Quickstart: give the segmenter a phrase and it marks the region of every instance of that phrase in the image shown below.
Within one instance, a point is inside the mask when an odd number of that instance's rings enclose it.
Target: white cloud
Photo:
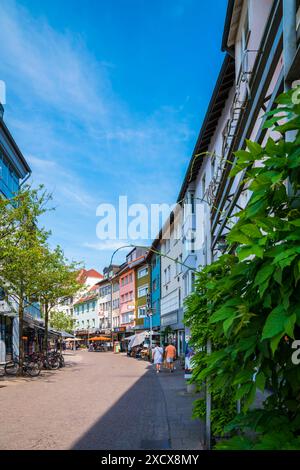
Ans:
[[[84,189],[83,184],[74,172],[63,167],[57,162],[53,160],[47,160],[30,155],[28,158],[29,163],[33,170],[33,175],[31,179],[35,183],[39,182],[45,184],[49,192],[53,194],[54,198],[54,202],[59,201],[59,206],[67,203],[73,205],[78,210],[82,209],[86,212],[87,210],[94,213],[94,209],[97,205],[97,200],[88,192],[90,191]]]
[[[85,242],[83,245],[84,247],[99,251],[126,250],[128,250],[131,244],[128,241],[124,240],[105,240],[94,243]]]
[[[34,18],[28,11],[13,0],[0,0],[0,42],[2,46],[0,56],[0,65],[7,87],[7,100],[6,117],[19,145],[32,166],[34,183],[42,182],[54,196],[54,203],[59,205],[59,217],[62,221],[64,210],[73,238],[77,235],[77,246],[82,246],[82,226],[95,228],[95,209],[100,202],[110,202],[121,194],[128,194],[132,202],[172,202],[179,188],[182,166],[188,162],[187,147],[192,135],[181,105],[176,108],[165,105],[144,116],[138,114],[114,92],[108,71],[115,65],[92,56],[81,37],[69,31],[59,32],[50,26],[45,18]],[[103,246],[97,243],[93,249],[117,249],[115,244]],[[54,231],[56,221],[53,217]]]

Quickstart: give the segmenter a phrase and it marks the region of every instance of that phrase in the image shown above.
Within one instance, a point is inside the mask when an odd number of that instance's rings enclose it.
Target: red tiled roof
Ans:
[[[79,283],[83,284],[88,277],[98,278],[99,279],[103,279],[103,275],[94,269],[90,269],[88,270],[82,269],[79,273],[77,279]]]
[[[95,277],[101,279],[103,278],[103,275],[99,273],[99,272],[94,269],[89,269],[91,270],[86,271],[86,276],[89,277]]]

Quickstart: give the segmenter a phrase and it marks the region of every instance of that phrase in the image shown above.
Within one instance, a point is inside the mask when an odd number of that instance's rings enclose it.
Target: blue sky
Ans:
[[[100,241],[96,235],[96,207],[102,203],[117,203],[119,195],[127,195],[129,203],[175,203],[223,58],[220,47],[227,0],[202,1],[194,0],[24,0],[17,1],[0,0],[0,78],[6,82],[7,102],[5,109],[5,120],[33,170],[33,184],[43,183],[53,195],[53,205],[56,209],[44,218],[43,223],[52,230],[51,244],[61,244],[68,258],[85,261],[86,266],[101,270],[109,261],[112,251],[119,245],[118,241]],[[122,261],[125,253],[119,252],[114,261]]]

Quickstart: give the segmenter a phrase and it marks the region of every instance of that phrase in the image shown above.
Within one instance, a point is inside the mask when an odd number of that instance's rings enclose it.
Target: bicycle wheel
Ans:
[[[14,376],[18,374],[19,370],[19,363],[16,361],[9,361],[5,366],[5,372],[7,375],[11,375]]]
[[[29,376],[34,377],[38,376],[40,374],[41,370],[40,364],[37,362],[30,362],[25,365],[24,368],[26,372]]]
[[[61,354],[59,357],[59,365],[60,367],[64,367],[65,365],[65,361],[63,356]]]
[[[51,358],[51,357],[47,359],[47,365],[49,369],[54,370],[58,369],[60,364],[59,365],[59,361],[58,358]]]

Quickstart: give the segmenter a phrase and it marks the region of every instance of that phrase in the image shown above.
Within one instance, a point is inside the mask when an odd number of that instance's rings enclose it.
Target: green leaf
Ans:
[[[246,140],[247,147],[251,153],[252,153],[255,155],[255,159],[256,158],[262,154],[263,152],[261,145],[260,146],[257,142],[249,141],[251,140]]]
[[[233,315],[225,320],[223,324],[223,328],[225,336],[228,332],[228,331],[232,325],[236,317],[235,313],[234,315]]]
[[[256,375],[255,379],[256,385],[259,390],[264,391],[265,387],[266,378],[265,374],[261,371]]]
[[[254,383],[252,383],[251,388],[246,397],[245,402],[244,400],[243,411],[245,412],[249,409],[250,405],[254,402],[256,395],[256,389],[257,391],[256,384]]]
[[[230,317],[232,317],[231,316],[235,310],[231,307],[229,307],[223,306],[214,313],[211,317],[209,321],[211,322],[209,323],[215,323],[226,319]]]
[[[259,238],[261,237],[261,233],[259,229],[256,225],[252,224],[245,224],[240,227],[240,231],[244,233],[248,236],[254,238]]]
[[[277,348],[280,341],[283,336],[283,333],[279,333],[271,339],[270,344],[271,349],[273,356]]]
[[[292,154],[288,156],[288,167],[291,168],[296,168],[300,166],[300,147],[296,149]]]
[[[253,370],[243,370],[239,372],[238,372],[235,377],[232,383],[234,385],[242,384],[246,382],[250,382],[252,379],[254,374]]]
[[[227,236],[227,240],[231,243],[237,242],[243,244],[251,244],[252,242],[251,238],[250,238],[238,230],[232,230]]]
[[[239,247],[237,251],[237,254],[240,261],[241,261],[251,256],[256,256],[260,258],[263,258],[264,250],[264,248],[257,245],[250,245],[252,246],[243,247]]]
[[[250,392],[253,385],[253,382],[247,382],[239,387],[235,395],[235,399],[238,400],[245,396],[246,394]]]
[[[262,267],[258,272],[255,278],[254,285],[259,285],[263,283],[267,280],[270,280],[275,269],[275,266],[271,265],[272,264],[268,264]]]
[[[296,313],[291,314],[286,320],[284,325],[285,329],[285,331],[287,334],[289,336],[294,339],[294,328],[296,321]]]
[[[286,318],[284,306],[280,305],[275,308],[272,311],[268,316],[263,329],[262,336],[262,340],[273,337],[280,333],[284,333],[285,331],[285,324]]]
[[[297,117],[293,119],[286,122],[285,124],[278,126],[275,127],[275,130],[283,134],[289,131],[296,130],[300,129],[300,116],[297,116]]]

